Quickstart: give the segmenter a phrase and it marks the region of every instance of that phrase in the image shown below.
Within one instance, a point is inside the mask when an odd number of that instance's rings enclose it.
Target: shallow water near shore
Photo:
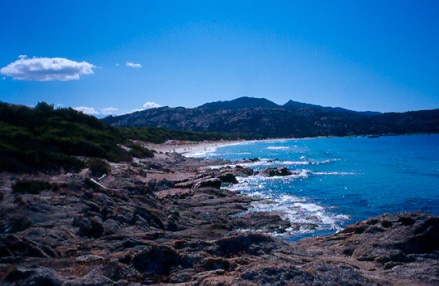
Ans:
[[[267,167],[286,166],[295,174],[287,177],[267,178],[256,176],[245,178],[238,178],[240,183],[230,189],[247,194],[268,198],[274,203],[255,203],[252,211],[266,211],[281,212],[283,216],[293,222],[307,223],[318,226],[315,230],[304,229],[291,231],[282,235],[286,240],[293,241],[312,236],[332,234],[349,224],[386,213],[422,210],[439,216],[439,135],[414,135],[412,136],[387,136],[376,138],[359,137],[345,138],[323,138],[291,140],[254,141],[220,147],[197,156],[201,157],[240,160],[247,158],[259,158],[260,161],[249,163],[250,167],[259,170]]]

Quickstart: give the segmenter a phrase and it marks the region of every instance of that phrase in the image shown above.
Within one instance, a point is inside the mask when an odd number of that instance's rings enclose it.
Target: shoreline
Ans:
[[[167,142],[160,144],[147,143],[143,143],[147,148],[152,149],[158,152],[167,153],[172,153],[174,152],[182,155],[186,157],[202,157],[201,155],[215,151],[217,148],[232,145],[244,143],[249,141],[245,140],[229,141],[220,140],[216,141],[192,141],[172,140],[168,140]]]
[[[201,141],[172,140],[169,140],[164,143],[157,144],[153,143],[142,142],[145,147],[164,153],[170,153],[175,152],[187,157],[202,157],[203,154],[215,151],[216,148],[221,147],[252,142],[265,142],[274,141],[297,140],[327,139],[338,138],[368,138],[368,135],[353,135],[351,136],[318,136],[314,137],[292,138],[275,138],[265,139],[243,140],[233,140],[229,141],[223,140]],[[438,133],[415,133],[411,134],[385,134],[379,135],[379,137],[406,136],[429,135],[439,135]]]
[[[201,171],[201,167],[224,161],[185,156],[233,144],[241,144],[249,141],[215,141],[191,143],[184,141],[162,145],[150,144],[146,146],[157,151],[156,157],[136,160],[131,163],[111,163],[111,173],[104,177],[94,178],[87,169],[78,174],[38,175],[0,174],[0,285],[41,285],[42,281],[55,285],[167,285],[275,285],[280,283],[295,285],[392,285],[397,281],[399,285],[436,285],[439,278],[435,269],[439,260],[439,217],[420,213],[403,213],[384,215],[351,225],[335,235],[310,238],[291,243],[267,234],[301,226],[288,224],[279,214],[267,212],[247,212],[255,198],[221,188],[221,183],[233,180],[233,176],[250,169],[226,167],[216,170]],[[12,185],[20,179],[43,180],[58,186],[35,193],[24,190],[20,193],[14,192]]]

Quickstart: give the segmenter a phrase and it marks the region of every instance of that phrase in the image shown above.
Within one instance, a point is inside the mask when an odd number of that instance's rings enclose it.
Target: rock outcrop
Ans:
[[[275,167],[273,168],[266,168],[260,171],[259,174],[261,176],[269,177],[280,176],[285,176],[292,175],[293,173],[285,167]]]
[[[20,179],[34,179],[45,180],[60,187],[34,194],[16,194],[11,189],[17,177],[5,173],[1,173],[0,230],[0,285],[134,285],[157,284],[202,285],[439,285],[439,217],[422,213],[403,213],[382,215],[347,227],[342,231],[331,236],[306,239],[296,243],[288,243],[269,234],[306,227],[301,225],[292,225],[278,214],[252,211],[251,202],[258,199],[236,194],[218,186],[225,183],[234,183],[235,174],[250,174],[249,169],[241,167],[207,170],[197,173],[188,171],[196,167],[195,160],[177,157],[180,172],[185,171],[185,179],[180,178],[183,173],[164,173],[154,178],[143,172],[147,162],[167,167],[173,158],[155,158],[136,165],[112,164],[112,174],[99,181],[103,188],[87,184],[86,175],[67,174],[55,176],[43,175],[23,175]],[[182,170],[187,161],[188,169]]]

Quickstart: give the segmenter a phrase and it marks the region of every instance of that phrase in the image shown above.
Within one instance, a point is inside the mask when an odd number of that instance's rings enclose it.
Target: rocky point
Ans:
[[[236,177],[255,175],[253,170],[243,166],[227,167],[230,162],[212,162],[202,159],[187,158],[174,153],[168,153],[126,164],[111,164],[111,173],[96,179],[86,170],[78,174],[60,174],[16,175],[8,173],[1,173],[0,193],[0,284],[5,285],[140,285],[151,284],[168,285],[172,284],[185,285],[439,285],[439,217],[419,212],[387,214],[352,225],[331,236],[311,238],[294,243],[288,243],[269,234],[296,227],[283,219],[279,213],[251,212],[251,202],[259,199],[232,192],[221,186],[237,183]],[[46,188],[38,192],[17,191],[14,187],[19,180],[47,182]],[[288,168],[279,168],[275,170],[266,170],[262,175],[288,175]],[[208,165],[225,165],[220,169],[209,169]]]

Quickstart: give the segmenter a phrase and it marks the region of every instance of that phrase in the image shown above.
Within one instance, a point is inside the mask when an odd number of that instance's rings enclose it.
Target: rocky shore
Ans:
[[[226,165],[232,162],[189,158],[176,153],[160,153],[153,158],[138,160],[128,164],[111,164],[111,173],[99,178],[92,177],[89,170],[76,174],[51,175],[47,174],[30,175],[0,174],[0,285],[143,285],[147,284],[208,285],[439,285],[439,217],[421,213],[388,214],[355,224],[332,236],[306,239],[295,243],[288,243],[269,234],[307,226],[292,225],[278,214],[247,212],[255,199],[219,187],[237,183],[236,178],[255,174],[252,169],[238,166],[211,170],[209,165]],[[45,187],[38,191],[17,188],[17,181],[45,182]],[[286,168],[266,170],[259,175],[289,175]]]

